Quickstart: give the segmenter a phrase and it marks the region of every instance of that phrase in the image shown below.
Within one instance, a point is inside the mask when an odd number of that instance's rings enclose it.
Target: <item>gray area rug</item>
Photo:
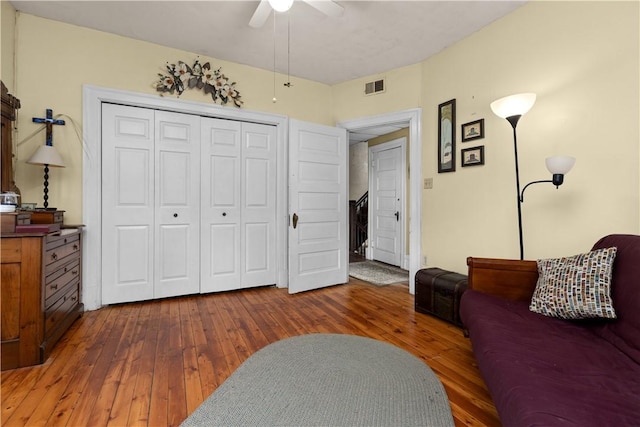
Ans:
[[[349,275],[356,278],[373,284],[379,286],[383,286],[395,283],[408,283],[409,279],[409,271],[375,261],[367,260],[367,261],[352,263],[349,264]]]
[[[209,397],[183,422],[182,427],[203,426],[442,426],[453,426],[454,422],[445,390],[433,371],[419,359],[407,352],[387,343],[359,336],[332,334],[311,334],[286,339],[267,346],[251,356]]]

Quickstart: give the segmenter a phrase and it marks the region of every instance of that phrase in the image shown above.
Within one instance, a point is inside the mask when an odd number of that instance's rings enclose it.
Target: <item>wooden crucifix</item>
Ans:
[[[53,125],[65,125],[65,120],[57,120],[53,118],[52,109],[46,109],[46,118],[32,118],[32,121],[36,123],[46,123],[46,146],[52,146],[53,134]]]

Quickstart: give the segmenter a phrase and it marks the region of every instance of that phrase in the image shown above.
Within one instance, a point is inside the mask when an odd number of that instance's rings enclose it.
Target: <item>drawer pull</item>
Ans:
[[[79,248],[78,244],[74,244],[73,247],[73,249],[74,251],[79,249]]]
[[[77,299],[77,298],[78,297],[74,296],[70,299],[75,302]]]
[[[58,289],[58,285],[56,283],[55,285],[51,285],[51,289],[53,290],[57,290]]]
[[[54,260],[57,260],[58,257],[57,252],[56,254],[55,252],[51,254],[51,258]]]
[[[72,275],[77,275],[78,274],[78,270],[72,270]]]

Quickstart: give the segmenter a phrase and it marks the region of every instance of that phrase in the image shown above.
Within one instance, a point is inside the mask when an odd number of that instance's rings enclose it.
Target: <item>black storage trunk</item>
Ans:
[[[462,326],[459,314],[459,304],[462,293],[466,290],[468,285],[467,276],[437,268],[427,268],[417,271],[415,279],[415,309],[417,312],[430,314],[454,324],[458,326]]]

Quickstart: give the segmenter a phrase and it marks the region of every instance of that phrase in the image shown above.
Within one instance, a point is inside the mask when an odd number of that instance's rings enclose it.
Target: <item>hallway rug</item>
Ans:
[[[379,262],[370,260],[367,261],[349,264],[349,275],[353,277],[370,283],[379,286],[383,286],[395,283],[408,283],[409,279],[409,272],[400,268]]]
[[[358,336],[335,334],[310,334],[285,339],[266,346],[251,356],[209,397],[183,422],[182,427],[207,426],[454,426],[448,398],[442,384],[430,368],[418,358],[399,348],[384,342]]]

